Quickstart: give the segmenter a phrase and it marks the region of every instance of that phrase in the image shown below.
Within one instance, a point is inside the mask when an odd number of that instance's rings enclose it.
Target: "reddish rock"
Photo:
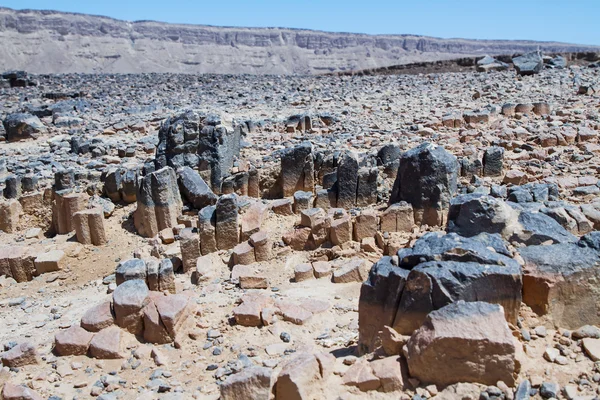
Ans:
[[[506,172],[502,183],[507,184],[520,185],[526,182],[527,177],[525,173],[521,171],[515,170],[510,170]]]
[[[21,385],[15,385],[10,383],[6,383],[3,388],[2,393],[2,398],[5,400],[42,400],[45,399],[36,392],[25,386]]]
[[[116,324],[130,332],[137,335],[143,333],[143,308],[148,302],[149,291],[144,281],[137,279],[126,281],[117,287],[113,294],[113,305],[115,316]]]
[[[124,358],[122,351],[121,345],[123,334],[122,330],[116,326],[113,326],[106,328],[95,334],[90,344],[89,352],[91,356],[100,359],[117,359]]]
[[[301,263],[303,264],[298,264],[294,269],[294,278],[296,282],[300,282],[306,280],[315,278],[312,265],[307,263]]]
[[[234,265],[248,265],[256,262],[256,259],[254,249],[248,242],[243,242],[233,247],[232,257]]]
[[[272,209],[272,210],[275,214],[287,216],[293,215],[292,205],[293,203],[291,199],[285,198],[283,199],[276,200],[271,203]]]
[[[347,242],[352,240],[352,225],[351,221],[350,216],[347,215],[341,218],[336,219],[331,223],[330,234],[330,239],[332,244],[336,245],[340,245]]]
[[[309,247],[309,238],[311,234],[311,229],[307,227],[296,229],[291,231],[284,234],[282,238],[285,244],[289,245],[292,249],[298,251],[307,250]]]
[[[428,314],[422,326],[414,332],[407,345],[407,358],[410,375],[423,383],[445,386],[460,382],[475,382],[494,386],[499,380],[510,386],[514,386],[516,365],[515,358],[515,347],[512,335],[505,318],[503,308],[499,305],[480,302],[470,302],[458,301]]]
[[[81,327],[90,332],[97,332],[101,330],[114,324],[114,319],[111,308],[111,301],[107,301],[91,308],[84,314],[81,320]]]
[[[390,392],[404,390],[404,381],[406,377],[406,373],[403,373],[402,359],[397,356],[393,356],[373,361],[370,363],[373,373],[379,380],[381,384],[381,391],[386,392]]]
[[[314,272],[315,277],[318,278],[323,278],[330,277],[332,273],[332,270],[331,263],[326,261],[317,261],[312,264]]]
[[[60,356],[81,355],[87,354],[90,343],[94,335],[86,330],[79,326],[73,326],[56,334],[54,351]]]
[[[21,367],[27,365],[32,365],[38,363],[38,357],[36,347],[30,343],[26,342],[15,346],[11,349],[1,354],[0,353],[0,358],[3,365],[8,367],[15,368]]]
[[[321,354],[317,355],[306,353],[301,353],[288,361],[284,364],[275,384],[275,393],[276,399],[294,400],[313,399],[321,398],[331,370],[330,366],[335,362],[335,358],[330,354]]]
[[[362,239],[370,237],[374,237],[377,231],[377,214],[375,210],[371,209],[364,209],[356,218],[355,222],[353,226],[353,236],[354,240],[358,242],[362,241]]]
[[[345,385],[358,387],[362,391],[377,390],[381,385],[379,378],[375,376],[369,362],[363,359],[360,359],[348,369],[342,378]]]
[[[297,325],[302,325],[309,320],[312,316],[311,312],[297,305],[287,301],[279,300],[275,304],[279,309],[285,321],[291,322]]]

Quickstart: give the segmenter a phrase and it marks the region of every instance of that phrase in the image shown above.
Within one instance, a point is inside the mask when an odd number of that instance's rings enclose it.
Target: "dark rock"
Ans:
[[[504,148],[496,146],[489,148],[485,150],[483,158],[483,172],[484,176],[488,176],[493,177],[502,175],[503,169]]]
[[[184,166],[204,172],[210,175],[210,180],[213,190],[220,191],[222,179],[227,176],[235,158],[239,155],[240,147],[240,137],[241,133],[239,129],[230,129],[221,124],[220,116],[203,114],[193,111],[188,111],[181,114],[172,116],[165,121],[159,131],[159,142],[156,155],[156,165],[157,169],[167,166],[177,169]]]
[[[542,56],[540,52],[536,51],[537,52],[531,52],[518,57],[513,58],[513,63],[516,70],[519,75],[533,75],[538,73],[542,70],[543,66],[543,60]]]
[[[17,113],[15,114],[11,114],[7,116],[3,123],[6,131],[6,136],[8,141],[15,141],[27,139],[36,139],[47,130],[45,127],[39,119],[39,118],[33,115],[25,113]]]
[[[194,208],[199,210],[207,206],[216,204],[217,197],[206,183],[197,172],[186,166],[177,170],[179,187],[184,197]]]
[[[287,197],[292,196],[297,190],[310,191],[314,190],[314,174],[313,147],[311,143],[307,141],[295,147],[290,148],[283,152],[281,159],[281,177],[283,197]]]
[[[404,200],[413,206],[415,213],[415,222],[430,225],[442,225],[445,219],[444,215],[452,197],[456,192],[457,186],[458,164],[456,158],[439,146],[428,143],[425,143],[405,153],[401,156],[399,169],[390,198],[390,205]]]

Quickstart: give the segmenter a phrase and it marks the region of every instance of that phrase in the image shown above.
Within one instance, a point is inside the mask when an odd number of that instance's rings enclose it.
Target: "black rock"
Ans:
[[[518,74],[523,76],[524,75],[533,75],[538,73],[542,70],[543,66],[543,60],[542,56],[540,52],[536,51],[537,52],[531,52],[518,57],[513,58],[513,63]]]
[[[207,206],[216,204],[217,197],[206,183],[197,172],[186,166],[178,169],[177,171],[179,187],[184,197],[194,208],[199,210]]]

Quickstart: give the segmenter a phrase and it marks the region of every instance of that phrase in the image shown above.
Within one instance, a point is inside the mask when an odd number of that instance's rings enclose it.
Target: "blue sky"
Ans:
[[[568,42],[582,44],[600,45],[600,30],[597,22],[600,17],[600,0],[445,0],[331,0],[327,1],[307,0],[288,1],[284,0],[121,0],[79,1],[57,0],[0,0],[1,6],[19,9],[49,9],[103,15],[126,20],[154,20],[167,22],[235,26],[286,27],[378,34],[416,34],[448,38],[505,39],[520,39]]]

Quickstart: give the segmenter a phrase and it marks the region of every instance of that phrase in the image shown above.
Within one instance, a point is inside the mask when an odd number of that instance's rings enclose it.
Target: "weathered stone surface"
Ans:
[[[123,282],[130,280],[138,279],[146,281],[147,277],[147,269],[145,261],[137,258],[131,259],[119,262],[115,271],[115,277],[117,285],[121,285]]]
[[[380,333],[384,326],[389,326],[393,325],[397,310],[398,305],[409,271],[393,265],[391,257],[385,256],[372,266],[368,278],[361,287],[359,306],[359,352],[364,353],[372,351],[378,346]]]
[[[374,375],[373,371],[369,362],[364,359],[360,359],[347,370],[343,376],[343,384],[350,386],[355,386],[364,392],[372,390],[376,390],[382,385],[378,377]]]
[[[217,202],[215,212],[216,223],[215,224],[215,233],[216,243],[219,250],[227,250],[236,246],[239,242],[239,222],[237,200],[237,196],[234,194],[228,194],[220,197]]]
[[[359,167],[357,154],[350,151],[344,151],[339,158],[339,164],[337,170],[337,207],[346,209],[350,209],[356,206],[358,182],[358,177]]]
[[[307,353],[301,353],[288,361],[284,364],[275,384],[275,399],[298,400],[318,398],[323,394],[328,377],[332,370],[332,366],[335,361],[334,357],[330,354],[323,353],[318,355]]]
[[[248,240],[252,234],[258,232],[261,228],[264,220],[269,209],[268,205],[261,202],[256,202],[249,207],[241,217],[241,240]]]
[[[201,254],[200,250],[199,235],[193,232],[191,228],[186,228],[180,232],[180,247],[181,251],[182,263],[183,272],[186,273],[191,270],[195,268],[197,259],[199,258]]]
[[[363,167],[358,170],[357,179],[356,206],[361,207],[365,207],[377,203],[377,184],[378,172],[377,168],[369,168]]]
[[[198,229],[200,245],[201,254],[204,255],[217,251],[216,234],[216,206],[207,206],[198,212]]]
[[[232,254],[233,265],[248,265],[256,262],[254,247],[251,246],[249,242],[242,242],[234,247]]]
[[[407,369],[404,361],[397,356],[392,356],[370,362],[370,365],[373,371],[373,373],[379,380],[381,384],[381,391],[386,392],[391,392],[403,390],[405,385],[404,381],[407,380]]]
[[[173,262],[169,259],[164,259],[159,262],[158,277],[158,283],[159,291],[163,292],[166,291],[172,294],[176,294],[176,289]]]
[[[333,283],[363,282],[367,278],[368,270],[367,261],[360,259],[352,259],[344,264],[333,272]]]
[[[272,242],[269,237],[269,234],[265,231],[260,231],[255,233],[250,236],[249,242],[254,248],[255,257],[258,262],[271,260],[272,254]]]
[[[483,172],[484,176],[488,176],[493,177],[502,175],[503,169],[504,148],[497,146],[493,146],[485,150],[483,158]]]
[[[246,368],[236,374],[230,375],[220,387],[221,400],[269,400],[271,388],[271,370],[263,367]]]
[[[73,217],[76,212],[84,210],[87,208],[88,197],[87,194],[81,193],[73,193],[67,190],[54,193],[53,212],[53,224],[55,229],[58,234],[66,234],[72,232],[75,228],[73,224]]]
[[[73,224],[75,228],[77,239],[79,243],[98,246],[105,245],[107,242],[104,226],[104,215],[102,209],[98,208],[79,211],[73,215]]]
[[[599,314],[600,294],[594,282],[600,278],[600,255],[596,249],[576,244],[563,243],[546,246],[530,246],[520,249],[519,253],[524,261],[523,290],[523,301],[537,313],[541,315],[549,314],[553,322],[558,326],[570,329],[575,329],[586,324],[600,324]]]
[[[146,237],[154,237],[162,230],[166,228],[172,228],[178,224],[177,219],[181,214],[182,208],[182,202],[177,183],[177,179],[174,170],[168,167],[164,167],[144,177],[139,181],[138,190],[136,195],[137,201],[137,208],[134,214],[134,224],[139,234]]]
[[[138,335],[143,332],[143,315],[142,311],[144,307],[148,302],[149,291],[145,281],[138,279],[126,281],[116,288],[113,294],[113,304],[116,324],[120,327],[125,329],[131,333]]]
[[[22,385],[15,385],[7,381],[2,390],[2,398],[5,400],[42,400],[45,399],[35,391],[26,386]]]
[[[281,180],[283,188],[283,197],[293,196],[296,191],[308,191],[312,192],[314,189],[314,173],[313,150],[312,144],[308,141],[289,149],[282,154],[281,161]]]
[[[213,205],[217,202],[217,197],[198,173],[188,166],[184,166],[177,170],[178,182],[181,192],[189,204],[195,209],[200,210],[207,206]]]
[[[422,327],[415,332],[407,344],[407,358],[410,374],[422,382],[444,386],[460,382],[476,382],[493,386],[500,380],[510,386],[514,385],[516,368],[515,363],[515,346],[501,306],[482,302],[464,302],[460,301],[433,312],[428,315]],[[454,360],[462,360],[459,364]]]
[[[313,207],[314,197],[312,192],[304,191],[296,191],[293,196],[294,196],[293,209],[294,213],[299,214],[303,211],[307,210]]]
[[[359,351],[364,352],[372,351],[380,345],[380,334],[386,325],[391,327],[401,334],[410,335],[415,329],[419,328],[429,313],[446,305],[460,300],[471,301],[485,301],[502,305],[506,311],[507,320],[515,324],[521,301],[522,282],[520,265],[508,256],[510,255],[499,235],[480,234],[471,238],[465,238],[452,233],[446,235],[432,232],[425,235],[415,242],[414,247],[398,251],[399,266],[392,264],[392,258],[384,257],[372,267],[368,280],[363,284],[359,301]]]
[[[35,260],[35,267],[38,274],[49,272],[58,271],[63,269],[66,263],[66,257],[64,251],[60,250],[52,250],[48,252],[40,254]]]
[[[445,222],[444,214],[448,207],[451,199],[457,189],[458,164],[455,156],[448,153],[441,146],[425,143],[408,151],[401,156],[399,169],[390,198],[390,204],[406,201],[413,206],[415,213],[415,222],[419,224],[441,225]]]
[[[18,141],[28,139],[36,139],[42,134],[46,132],[46,128],[37,116],[25,113],[15,113],[7,116],[4,121],[3,124],[6,131],[6,139],[9,141]]]
[[[38,363],[38,356],[37,351],[34,345],[28,342],[24,342],[13,347],[11,349],[0,354],[0,359],[3,365],[12,368],[17,368]]]
[[[112,326],[104,329],[95,334],[90,344],[89,352],[92,357],[100,359],[117,359],[124,358],[122,346],[123,332],[118,326]]]
[[[536,51],[537,52],[530,52],[518,57],[513,58],[512,62],[518,74],[523,76],[526,75],[533,75],[539,73],[543,68],[543,59],[540,52]]]
[[[227,176],[235,158],[239,155],[241,130],[227,127],[221,123],[221,117],[217,115],[209,115],[194,111],[187,111],[181,114],[173,115],[165,120],[159,131],[159,142],[156,154],[156,169],[169,166],[175,169],[185,166],[198,170],[202,174],[206,174],[214,191],[220,192],[222,179]]]
[[[12,277],[14,279],[18,282],[24,282],[32,280],[34,276],[38,274],[34,262],[34,257],[29,254],[24,246],[4,246],[0,248],[0,276]]]
[[[492,234],[497,233],[507,239],[516,231],[520,229],[518,221],[518,212],[503,201],[493,197],[480,194],[468,194],[455,197],[451,202],[448,215],[448,231],[453,232],[465,237],[471,237],[479,234],[483,232]]]
[[[377,231],[378,226],[377,222],[378,220],[377,216],[377,212],[373,209],[365,209],[357,216],[353,226],[353,239],[358,242],[362,241],[362,239],[370,237],[374,237]]]
[[[73,326],[56,334],[55,339],[54,351],[55,351],[57,355],[63,356],[78,355],[83,355],[87,354],[90,343],[94,335],[81,327],[77,326]]]
[[[6,233],[15,233],[17,230],[22,212],[23,212],[22,207],[19,201],[15,199],[11,199],[7,200],[3,199],[0,199],[0,230]]]
[[[307,263],[303,263],[296,265],[294,269],[294,280],[297,282],[305,281],[306,280],[315,278],[312,265]]]
[[[403,201],[391,205],[382,213],[380,218],[381,224],[381,232],[410,232],[414,225],[414,214],[412,205]]]
[[[97,332],[114,324],[114,317],[112,311],[112,305],[110,301],[106,301],[95,306],[91,308],[82,316],[81,323],[81,327],[90,332]]]

